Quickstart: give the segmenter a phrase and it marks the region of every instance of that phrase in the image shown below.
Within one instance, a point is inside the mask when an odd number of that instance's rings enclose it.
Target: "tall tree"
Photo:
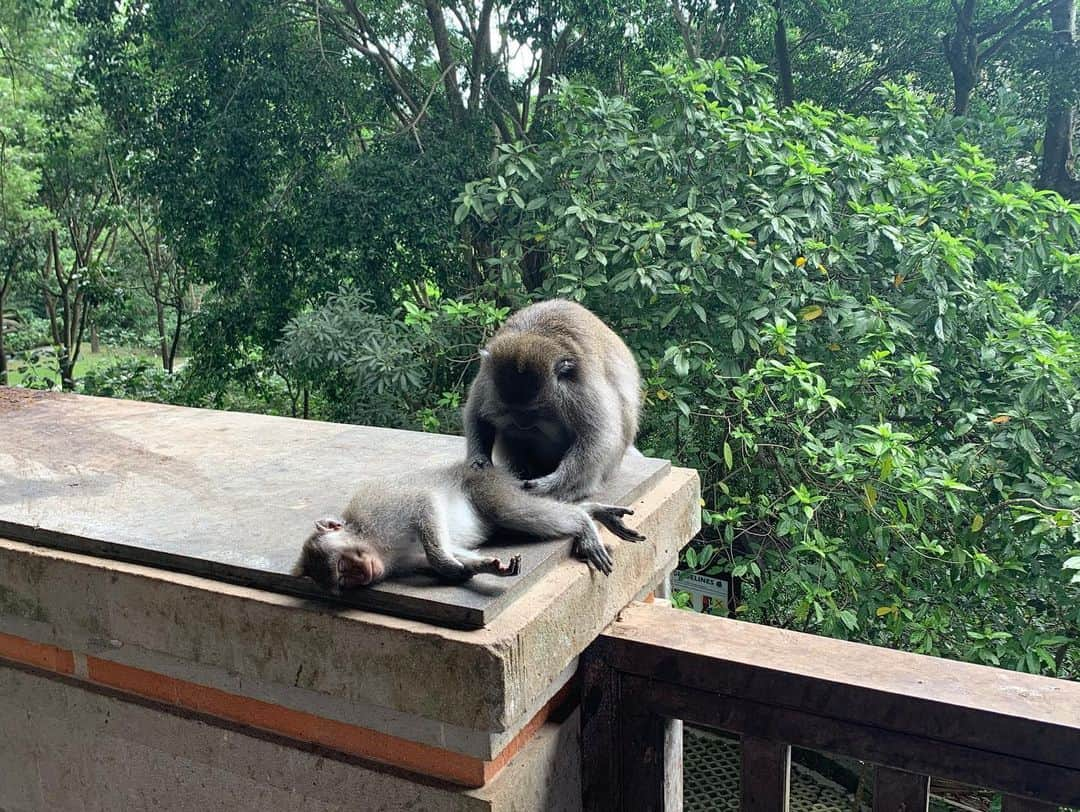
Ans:
[[[1065,197],[1080,199],[1080,182],[1073,175],[1072,170],[1074,158],[1073,145],[1075,118],[1080,82],[1080,51],[1077,40],[1076,0],[1055,0],[1049,10],[1051,25],[1052,61],[1048,68],[1048,95],[1042,163],[1039,180],[1042,187],[1056,190]]]
[[[775,59],[779,82],[778,103],[783,107],[790,106],[795,98],[794,82],[793,77],[787,30],[784,18],[784,9],[783,0],[774,0],[775,19],[773,36]]]
[[[287,319],[344,282],[369,291],[384,311],[401,297],[423,298],[425,279],[450,292],[488,283],[486,235],[452,223],[453,201],[466,182],[483,176],[497,144],[544,137],[544,104],[560,74],[580,74],[611,88],[648,66],[650,54],[666,55],[650,21],[661,16],[674,43],[678,40],[666,5],[658,0],[544,0],[539,5],[512,0],[430,0],[407,4],[342,0],[257,1],[228,4],[199,0],[166,3],[132,2],[123,7],[83,0],[79,13],[90,29],[86,67],[113,129],[120,133],[142,198],[160,200],[163,236],[194,279],[211,286],[204,310],[192,325],[198,365],[216,377],[254,375],[254,350],[274,346]]]
[[[114,200],[119,206],[119,222],[122,229],[134,243],[142,259],[137,276],[140,285],[153,303],[159,353],[163,369],[168,372],[173,372],[182,331],[189,318],[192,283],[189,272],[177,259],[175,252],[167,241],[161,227],[160,201],[129,193],[127,189],[136,187],[136,183],[130,176],[130,171],[118,170],[111,156],[107,156],[107,165],[112,186]]]
[[[13,2],[0,6],[0,141],[0,385],[8,383],[8,365],[5,332],[17,322],[8,316],[9,297],[18,282],[26,283],[45,254],[48,231],[57,224],[53,215],[42,203],[42,168],[48,149],[45,112],[52,94],[63,88],[63,76],[50,69],[63,62],[64,37],[57,29],[54,16],[30,3]]]
[[[117,230],[100,121],[92,123],[97,111],[85,110],[86,117],[75,123],[69,118],[53,122],[49,150],[42,168],[42,201],[56,220],[47,231],[44,261],[40,268],[41,289],[54,345],[57,351],[61,384],[64,389],[74,389],[74,369],[80,354],[86,329],[95,303],[94,288],[105,283],[109,259],[116,245]]]
[[[1022,0],[1008,3],[1003,8],[997,3],[983,1],[981,7],[976,0],[950,0],[953,10],[952,31],[942,36],[943,49],[952,74],[953,84],[953,114],[961,117],[968,113],[972,96],[984,67],[1014,41],[1020,33],[1041,20],[1055,0]]]

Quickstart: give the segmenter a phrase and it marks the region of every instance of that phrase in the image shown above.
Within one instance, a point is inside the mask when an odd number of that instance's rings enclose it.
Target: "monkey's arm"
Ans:
[[[533,493],[569,502],[578,502],[595,494],[605,478],[617,464],[622,455],[619,437],[593,429],[580,434],[570,446],[554,471],[542,477],[524,481],[520,487]]]
[[[479,393],[472,393],[467,401],[464,417],[464,431],[466,439],[466,458],[471,467],[482,468],[492,464],[492,454],[496,436],[496,429],[494,425],[480,415],[480,409],[476,402],[480,399]]]

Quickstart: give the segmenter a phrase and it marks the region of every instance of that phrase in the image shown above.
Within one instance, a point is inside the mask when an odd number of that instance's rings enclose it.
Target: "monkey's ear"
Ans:
[[[315,527],[318,532],[323,533],[338,531],[342,529],[344,524],[341,520],[332,517],[328,518],[322,518],[315,521]]]
[[[567,357],[557,361],[554,368],[555,376],[562,378],[568,377],[574,372],[577,367],[577,363],[575,359]]]

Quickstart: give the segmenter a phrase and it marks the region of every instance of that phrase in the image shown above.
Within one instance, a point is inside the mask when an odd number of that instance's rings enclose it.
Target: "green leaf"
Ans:
[[[731,448],[728,442],[725,440],[723,444],[723,456],[726,467],[729,471],[733,469],[733,456]]]
[[[745,338],[741,329],[735,328],[731,334],[731,341],[734,352],[737,354],[741,353],[745,345]]]

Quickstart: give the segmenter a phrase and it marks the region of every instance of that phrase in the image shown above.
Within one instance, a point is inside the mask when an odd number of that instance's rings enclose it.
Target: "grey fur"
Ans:
[[[500,533],[515,533],[533,540],[572,539],[573,553],[606,574],[611,572],[612,560],[593,523],[594,518],[620,538],[633,542],[645,538],[622,522],[622,517],[633,513],[627,508],[596,503],[569,504],[521,490],[519,482],[508,472],[489,466],[477,468],[465,463],[400,477],[362,481],[341,518],[321,520],[306,541],[293,573],[310,577],[334,593],[355,584],[348,580],[359,571],[368,577],[374,559],[383,568],[378,577],[359,585],[367,585],[386,578],[430,569],[445,580],[460,581],[482,572],[508,577],[518,573],[520,561],[517,556],[505,564],[475,549]]]
[[[566,501],[578,501],[592,496],[615,471],[637,434],[641,384],[637,364],[623,341],[595,315],[575,302],[552,300],[535,304],[515,313],[498,331],[482,353],[481,368],[471,387],[463,415],[469,462],[480,467],[495,460],[521,478],[525,489]],[[536,386],[531,403],[509,404],[500,393],[496,382],[502,370],[535,372]],[[567,360],[571,362],[568,375],[556,374]]]

